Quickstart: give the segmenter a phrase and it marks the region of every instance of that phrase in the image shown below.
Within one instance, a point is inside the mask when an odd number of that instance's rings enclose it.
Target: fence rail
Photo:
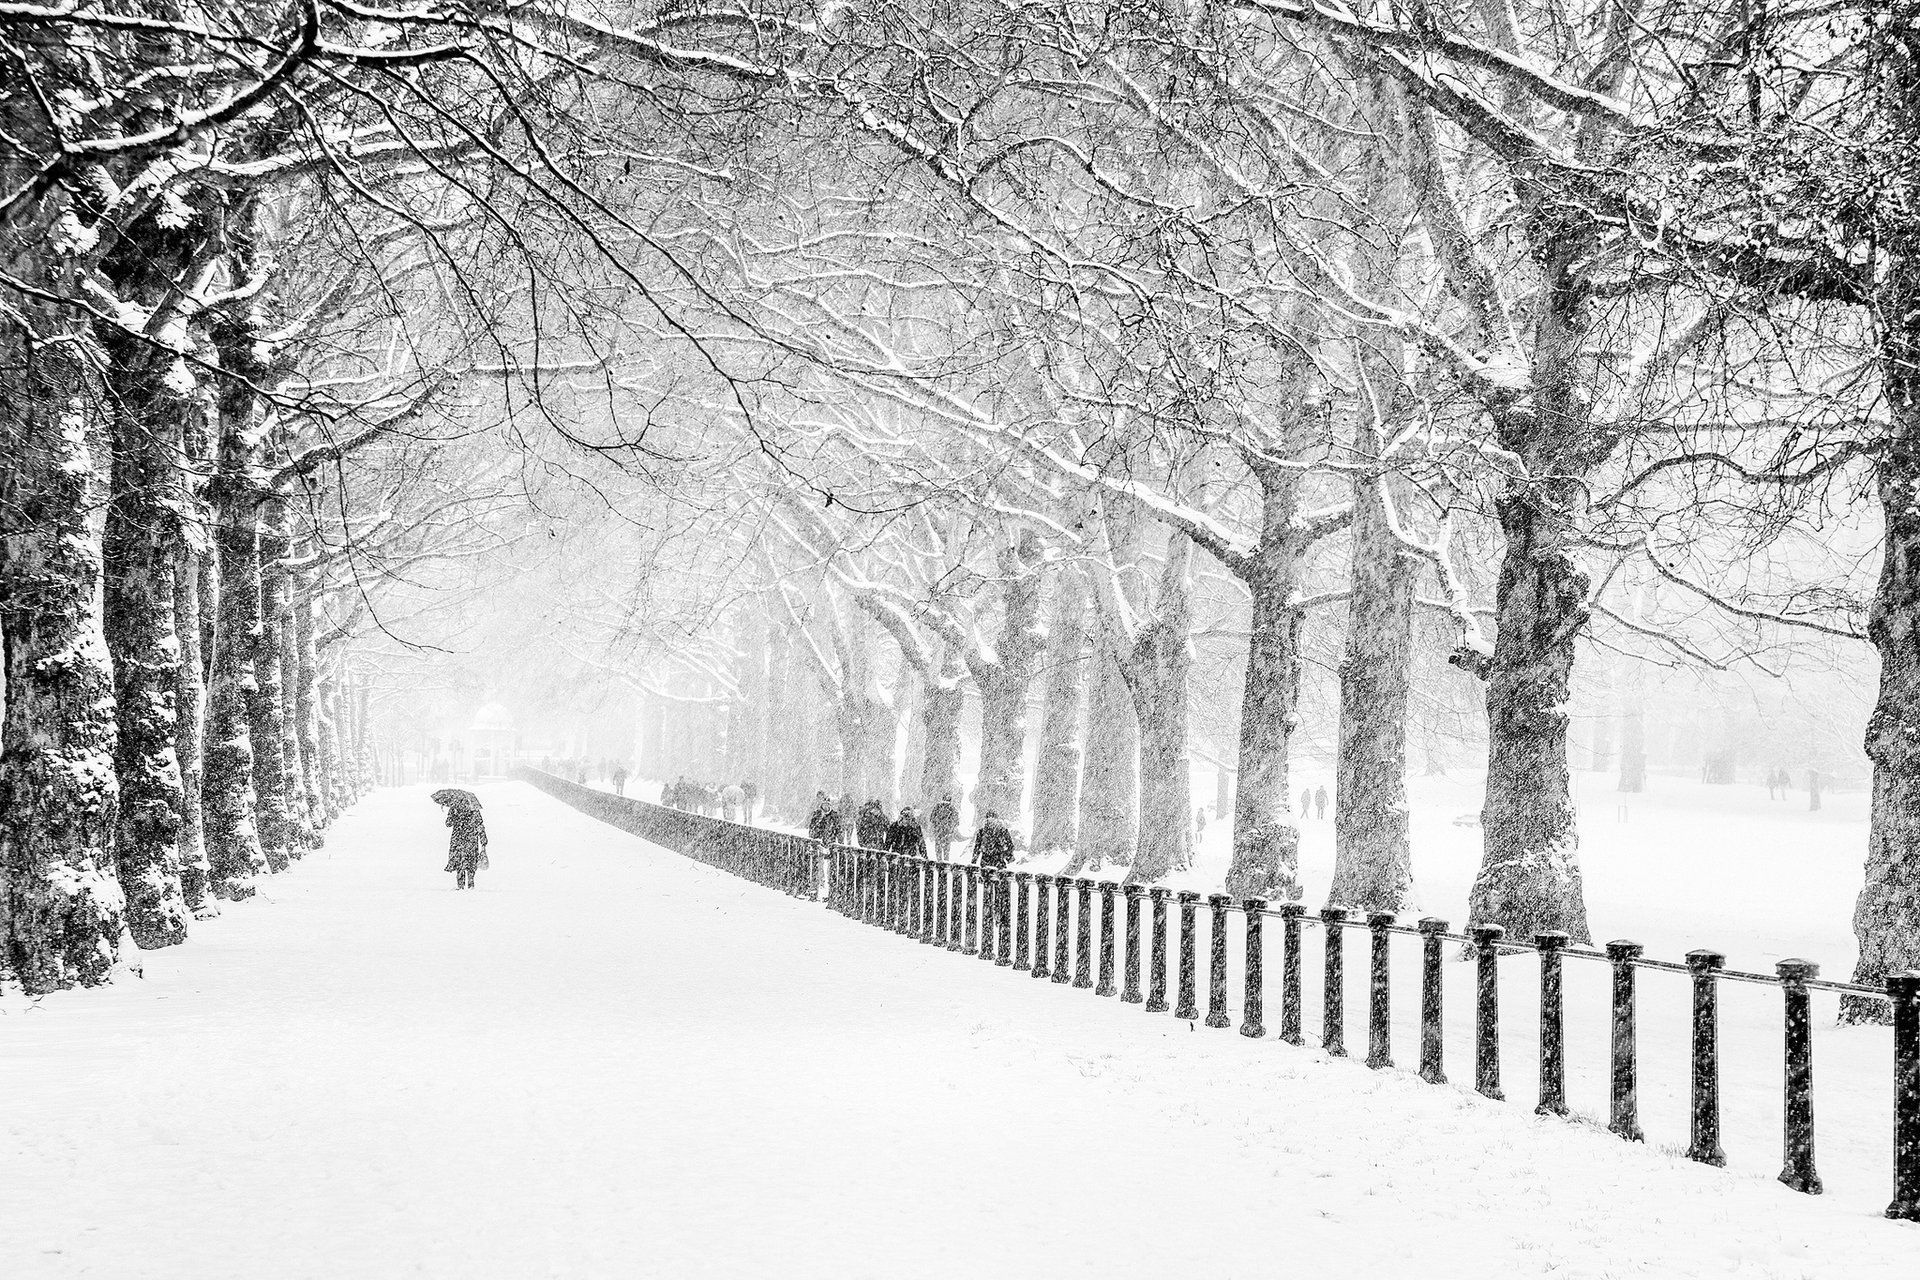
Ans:
[[[1727,969],[1720,953],[1695,949],[1680,963],[1645,957],[1639,944],[1622,940],[1597,948],[1574,946],[1562,932],[1510,940],[1498,924],[1473,925],[1462,934],[1434,916],[1402,925],[1394,915],[1302,906],[1022,871],[1001,871],[819,842],[616,796],[523,767],[516,775],[581,811],[688,857],[802,899],[818,900],[849,918],[1017,972],[1223,1029],[1234,1026],[1229,1010],[1229,915],[1243,916],[1241,1035],[1266,1035],[1266,922],[1276,920],[1280,929],[1279,1040],[1305,1044],[1301,959],[1308,927],[1323,930],[1321,1048],[1334,1057],[1350,1056],[1346,1041],[1346,940],[1351,929],[1367,934],[1366,1067],[1392,1067],[1390,937],[1415,936],[1421,941],[1419,1077],[1444,1085],[1445,945],[1461,944],[1474,958],[1474,1089],[1502,1100],[1498,959],[1504,955],[1534,952],[1540,966],[1537,1113],[1567,1117],[1563,965],[1568,958],[1611,966],[1608,1129],[1626,1140],[1643,1140],[1638,1113],[1638,972],[1687,974],[1692,985],[1689,1159],[1722,1167],[1718,984],[1728,980],[1780,988],[1784,1031],[1782,1184],[1807,1194],[1823,1190],[1815,1162],[1810,993],[1816,990],[1891,1001],[1893,1014],[1894,1194],[1885,1216],[1920,1221],[1920,970],[1891,976],[1884,989],[1822,979],[1810,960],[1782,959],[1772,975]],[[1207,914],[1206,1012],[1199,1005],[1200,912]],[[1177,926],[1177,948],[1169,961],[1169,919]]]

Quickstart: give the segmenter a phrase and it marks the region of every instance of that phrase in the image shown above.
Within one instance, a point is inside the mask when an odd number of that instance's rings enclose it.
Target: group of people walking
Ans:
[[[689,781],[683,773],[678,779],[663,786],[660,803],[665,806],[751,825],[760,793],[756,783],[751,780],[716,784]]]
[[[821,790],[808,820],[808,836],[827,845],[848,843],[911,857],[952,861],[951,850],[959,831],[959,810],[948,795],[929,808],[924,822],[915,806],[907,805],[891,818],[876,798],[859,805],[850,793],[836,800]],[[985,867],[1005,867],[1011,863],[1015,845],[1011,833],[996,812],[987,811],[973,837],[973,861]]]

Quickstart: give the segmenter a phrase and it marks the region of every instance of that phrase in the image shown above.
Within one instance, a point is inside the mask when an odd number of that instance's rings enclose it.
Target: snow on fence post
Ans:
[[[1558,930],[1534,934],[1534,944],[1540,955],[1539,1097],[1536,1114],[1567,1117],[1569,1113],[1565,1088],[1563,952],[1571,936]]]
[[[1073,880],[1065,875],[1055,877],[1056,900],[1055,905],[1055,931],[1052,981],[1057,984],[1066,984],[1071,981],[1070,954],[1071,910],[1070,897]]]
[[[1142,1003],[1144,998],[1141,987],[1141,957],[1140,908],[1144,888],[1136,883],[1127,883],[1121,887],[1126,900],[1125,933],[1126,956],[1124,974],[1124,984],[1120,999],[1127,1003]]]
[[[964,935],[960,953],[969,957],[979,954],[979,921],[978,886],[979,868],[970,864],[963,868],[964,924]]]
[[[1205,1025],[1216,1029],[1229,1027],[1232,1023],[1226,1012],[1227,963],[1226,951],[1227,909],[1232,901],[1226,894],[1214,894],[1207,898],[1210,909],[1210,960],[1209,1005]]]
[[[1910,970],[1887,977],[1887,989],[1892,1005],[1895,1101],[1895,1125],[1894,1148],[1895,1192],[1884,1216],[1911,1221],[1920,1219],[1920,971]]]
[[[1635,961],[1645,952],[1642,945],[1627,940],[1615,940],[1606,943],[1606,953],[1612,965],[1612,1056],[1609,1130],[1626,1141],[1645,1141],[1637,1113],[1637,1058]]]
[[[1718,1052],[1718,1012],[1717,971],[1725,966],[1725,955],[1711,950],[1701,949],[1688,952],[1686,959],[1692,978],[1692,1006],[1690,1144],[1687,1155],[1691,1159],[1721,1168],[1727,1162],[1721,1145]]]
[[[1012,929],[1011,874],[1004,869],[994,871],[994,917],[996,925],[995,962],[998,967],[1012,967]]]
[[[1030,872],[1015,872],[1013,876],[1015,917],[1014,928],[1014,955],[1012,967],[1018,971],[1030,971],[1029,902],[1029,883],[1032,877]]]
[[[1322,1047],[1332,1057],[1347,1057],[1344,1041],[1344,925],[1349,913],[1347,908],[1331,905],[1322,908],[1319,915],[1323,923],[1325,938],[1323,977],[1323,1020]]]
[[[1387,928],[1397,919],[1393,912],[1373,912],[1366,915],[1370,933],[1369,1046],[1366,1067],[1377,1070],[1392,1067],[1390,1020],[1391,995],[1390,982],[1390,935]]]
[[[1034,877],[1037,889],[1035,910],[1034,953],[1031,976],[1036,979],[1045,979],[1050,976],[1049,949],[1050,925],[1050,886],[1054,877],[1044,873],[1036,873]]]
[[[1422,937],[1422,996],[1420,1078],[1431,1084],[1445,1084],[1444,1059],[1444,1023],[1442,945],[1449,923],[1437,917],[1424,917],[1417,923]]]
[[[1182,890],[1177,896],[1180,912],[1179,964],[1178,975],[1178,996],[1173,1015],[1177,1019],[1192,1020],[1199,1016],[1196,988],[1196,909],[1200,896],[1197,892]]]
[[[1247,898],[1242,903],[1245,920],[1245,949],[1242,1035],[1251,1038],[1264,1037],[1264,978],[1263,937],[1264,915],[1268,905],[1263,898]]]
[[[1166,1012],[1169,1008],[1167,1000],[1166,958],[1167,904],[1172,891],[1159,887],[1150,889],[1152,908],[1149,989],[1144,1011],[1151,1013]]]
[[[1818,976],[1818,964],[1803,959],[1791,958],[1777,962],[1776,971],[1784,993],[1784,1167],[1778,1179],[1790,1188],[1808,1194],[1821,1194],[1823,1187],[1815,1168],[1810,998],[1806,982]]]
[[[1501,925],[1477,925],[1470,928],[1469,933],[1476,951],[1476,1091],[1491,1099],[1504,1100],[1504,1094],[1500,1086],[1500,1075],[1497,946],[1505,931]]]
[[[1304,1043],[1302,1031],[1301,922],[1306,907],[1295,901],[1281,904],[1279,909],[1283,923],[1281,1028],[1279,1039],[1296,1047]]]
[[[1077,989],[1092,989],[1092,899],[1093,881],[1083,877],[1075,881],[1077,892],[1077,929],[1075,947],[1075,973],[1072,985]]]
[[[1110,997],[1116,995],[1115,976],[1115,913],[1117,884],[1112,881],[1104,881],[1098,886],[1101,894],[1099,959],[1098,982],[1094,992],[1099,996]]]

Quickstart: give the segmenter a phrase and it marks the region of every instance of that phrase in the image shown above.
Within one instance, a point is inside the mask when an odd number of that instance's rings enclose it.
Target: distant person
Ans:
[[[1809,811],[1817,811],[1821,810],[1823,779],[1822,774],[1817,770],[1809,770],[1808,777]]]
[[[456,890],[474,889],[477,870],[486,867],[487,834],[481,811],[469,805],[450,805],[444,822],[451,830],[448,861],[444,870],[456,874]]]
[[[832,800],[825,791],[820,791],[808,821],[808,834],[811,839],[830,845],[840,843],[842,838],[842,827],[839,813]]]
[[[932,836],[936,856],[943,862],[950,860],[950,847],[957,832],[959,814],[949,794],[944,796],[928,812],[927,827]]]
[[[1300,806],[1301,816],[1305,818],[1310,816],[1312,797],[1311,789],[1303,788],[1300,798]]]
[[[864,847],[874,849],[884,848],[890,822],[884,809],[877,799],[869,799],[859,810],[856,817],[855,829],[859,844]]]
[[[611,774],[611,778],[614,789],[616,795],[624,797],[624,790],[629,774],[624,765],[616,765]]]
[[[745,805],[745,798],[743,790],[739,785],[730,783],[720,790],[718,797],[724,819],[729,822],[738,822]]]
[[[1315,817],[1324,820],[1329,797],[1324,785],[1317,788],[1314,793]]]
[[[884,838],[884,847],[888,852],[908,857],[924,859],[927,855],[926,841],[920,819],[912,806],[905,806],[887,827]]]
[[[1195,843],[1201,841],[1204,837],[1207,825],[1207,815],[1204,806],[1196,808],[1195,814]]]
[[[753,823],[756,809],[759,799],[759,788],[753,780],[743,780],[740,785],[744,800],[743,822],[749,825]]]

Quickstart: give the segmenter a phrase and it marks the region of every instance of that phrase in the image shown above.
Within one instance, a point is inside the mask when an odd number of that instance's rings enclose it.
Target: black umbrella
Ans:
[[[432,793],[430,798],[437,804],[453,807],[480,810],[482,806],[477,796],[470,791],[458,788],[442,788]]]

